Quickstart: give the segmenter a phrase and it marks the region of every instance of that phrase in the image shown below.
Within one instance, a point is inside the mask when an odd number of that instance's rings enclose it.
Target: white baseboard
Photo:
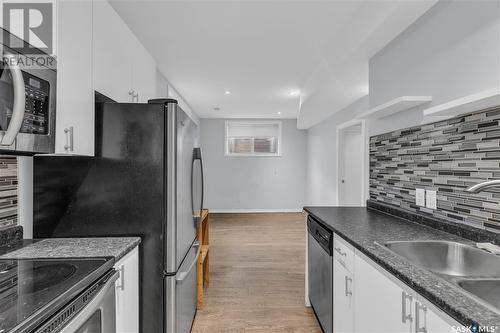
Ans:
[[[278,209],[215,209],[209,208],[210,213],[293,213],[302,212],[303,208]]]

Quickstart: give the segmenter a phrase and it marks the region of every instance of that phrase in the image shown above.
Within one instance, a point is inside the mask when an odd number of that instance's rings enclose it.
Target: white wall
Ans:
[[[406,30],[369,60],[369,96],[356,102],[317,125],[308,130],[307,203],[314,205],[334,205],[336,201],[336,187],[335,135],[337,125],[354,118],[356,113],[381,104],[403,95],[432,95],[433,103],[384,118],[368,121],[367,126],[369,136],[420,124],[426,120],[422,116],[422,109],[500,85],[500,1],[440,1]]]
[[[272,211],[300,211],[304,204],[306,175],[306,149],[307,139],[305,131],[298,130],[296,120],[282,120],[282,157],[231,157],[225,156],[224,144],[225,130],[225,119],[201,119],[200,135],[205,175],[205,206],[213,212]]]
[[[168,97],[168,82],[164,75],[157,69],[156,72],[156,94],[157,98]]]
[[[448,101],[495,87],[500,86],[500,1],[440,1],[405,31],[369,60],[370,107],[376,106],[403,95],[430,95],[434,100],[423,108],[440,104]],[[370,134],[373,135],[411,126],[421,123],[423,119],[420,108],[372,122]]]
[[[317,125],[308,130],[307,159],[307,183],[306,188],[307,198],[306,203],[312,205],[324,205],[328,206],[335,205],[337,198],[337,185],[336,171],[337,167],[336,152],[336,127],[354,118],[356,114],[366,111],[368,107],[368,97],[365,96]]]

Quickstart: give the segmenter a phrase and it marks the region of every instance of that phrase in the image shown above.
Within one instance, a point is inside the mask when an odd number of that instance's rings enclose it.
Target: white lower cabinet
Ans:
[[[139,264],[138,247],[136,247],[116,263],[114,268],[120,272],[120,278],[115,282],[116,292],[116,333],[135,333],[139,332]]]
[[[354,270],[355,274],[354,284],[355,296],[354,303],[355,333],[405,333],[448,333],[452,332],[451,326],[459,326],[460,324],[447,315],[374,262],[362,254],[357,252],[355,256]]]
[[[463,325],[457,322],[441,310],[436,307],[429,302],[421,296],[419,296],[416,305],[419,310],[418,316],[415,316],[415,328],[414,332],[419,333],[448,333],[453,332],[452,326],[458,327]]]
[[[360,254],[356,254],[354,263],[355,279],[354,289],[356,289],[354,311],[356,320],[355,325],[356,332],[380,332],[393,333],[411,332],[415,298],[416,300],[416,294],[409,290],[404,289],[380,272],[381,268],[376,266],[371,260],[362,258]]]
[[[334,271],[333,286],[333,309],[334,315],[333,325],[335,333],[347,333],[354,332],[354,301],[353,274],[346,269],[337,259],[334,259],[333,267]]]
[[[346,241],[338,242],[339,237],[335,235],[335,246],[344,244],[344,247],[338,247],[334,250],[333,263],[333,321],[334,333],[449,333],[453,331],[451,326],[461,326],[461,325],[372,260],[356,250],[352,249],[353,265],[349,266],[349,257],[352,253],[345,247]]]

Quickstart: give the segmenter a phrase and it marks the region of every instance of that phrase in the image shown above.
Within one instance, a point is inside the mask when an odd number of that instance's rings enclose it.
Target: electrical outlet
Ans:
[[[416,204],[419,206],[425,206],[425,190],[423,189],[416,189],[416,193],[415,196],[416,200]]]
[[[437,194],[435,190],[426,190],[426,195],[425,193],[426,201],[426,207],[432,209],[437,209]]]

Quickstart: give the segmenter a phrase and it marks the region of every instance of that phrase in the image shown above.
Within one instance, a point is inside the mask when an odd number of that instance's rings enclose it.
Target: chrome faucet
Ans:
[[[465,192],[472,193],[478,193],[490,188],[494,188],[495,187],[500,188],[500,180],[492,180],[488,181],[485,181],[469,187],[464,190]]]

